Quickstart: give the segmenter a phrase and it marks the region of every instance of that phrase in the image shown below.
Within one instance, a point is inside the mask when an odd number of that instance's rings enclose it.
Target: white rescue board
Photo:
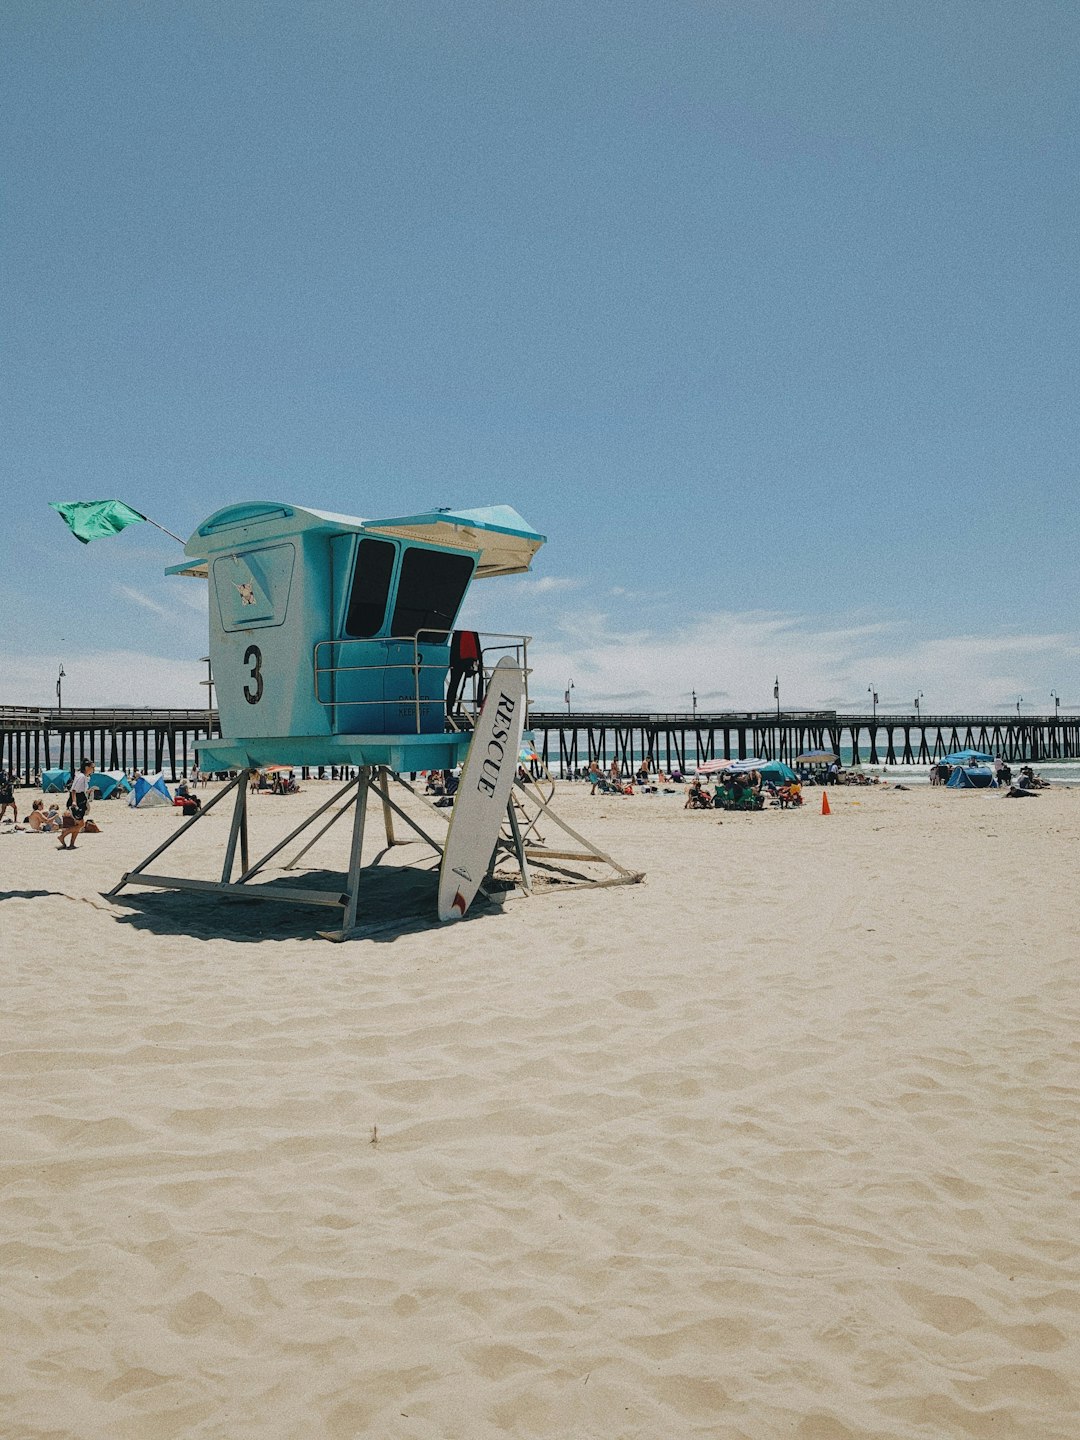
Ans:
[[[494,668],[461,773],[441,862],[437,917],[444,922],[463,918],[486,874],[505,814],[517,768],[525,717],[524,672],[511,656],[504,656]]]

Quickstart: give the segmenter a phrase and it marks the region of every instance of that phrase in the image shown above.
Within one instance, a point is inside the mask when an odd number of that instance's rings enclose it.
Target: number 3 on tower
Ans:
[[[250,667],[250,681],[254,683],[254,688],[249,684],[245,684],[243,691],[245,700],[252,705],[259,703],[262,697],[264,688],[261,669],[262,663],[262,657],[260,649],[254,645],[249,645],[244,654],[244,664]]]

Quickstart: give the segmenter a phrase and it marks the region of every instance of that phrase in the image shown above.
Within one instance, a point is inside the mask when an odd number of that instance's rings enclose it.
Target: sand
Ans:
[[[132,891],[110,906],[98,894],[177,826],[174,814],[97,805],[104,831],[67,856],[42,836],[0,835],[3,981],[0,1136],[0,1432],[5,1438],[278,1437],[680,1437],[1076,1440],[1080,1374],[1078,910],[1074,898],[1080,791],[1057,790],[1026,801],[926,790],[834,790],[832,811],[735,815],[683,812],[680,798],[590,799],[587,787],[561,785],[566,817],[649,877],[645,885],[521,900],[444,930],[424,921],[340,946],[309,938],[326,915]],[[275,836],[329,792],[311,785],[301,797],[252,801],[256,838]],[[188,873],[207,872],[228,823],[209,816]]]

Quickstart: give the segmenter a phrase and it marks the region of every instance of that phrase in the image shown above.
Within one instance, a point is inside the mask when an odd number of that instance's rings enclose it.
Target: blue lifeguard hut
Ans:
[[[210,649],[222,738],[199,745],[200,767],[212,772],[275,763],[302,766],[379,765],[400,773],[454,766],[468,744],[468,733],[448,727],[445,701],[453,627],[472,580],[525,572],[545,539],[507,505],[457,511],[441,510],[383,520],[364,520],[270,501],[226,506],[203,521],[184,547],[188,559],[166,573],[206,577],[210,590]]]
[[[472,580],[525,572],[545,539],[508,506],[433,511],[381,520],[366,520],[277,502],[259,501],[229,505],[204,519],[185,545],[185,560],[166,573],[206,578],[209,586],[210,653],[222,736],[197,745],[202,770],[235,772],[229,783],[108,893],[114,897],[128,884],[337,907],[341,928],[319,933],[338,941],[356,933],[359,880],[369,795],[373,790],[382,803],[387,845],[395,846],[394,817],[398,817],[441,856],[446,848],[391,796],[391,781],[416,795],[406,776],[412,772],[453,769],[464,757],[473,739],[469,707],[459,708],[464,670],[457,618]],[[269,764],[340,768],[345,784],[258,860],[249,856],[247,796],[258,769]],[[307,829],[322,824],[282,869],[288,872],[351,809],[352,838],[344,884],[335,890],[274,880],[255,886],[249,882]],[[151,873],[151,863],[231,792],[235,798],[220,880]],[[548,798],[536,793],[535,804],[583,847],[582,852],[538,851],[534,817],[521,825],[512,800],[506,813],[512,840],[492,844],[514,851],[525,891],[530,890],[529,861],[581,859],[615,868],[619,884],[641,879],[586,842],[549,810]],[[528,677],[527,636],[469,634],[474,678],[473,718],[487,671],[509,664]]]

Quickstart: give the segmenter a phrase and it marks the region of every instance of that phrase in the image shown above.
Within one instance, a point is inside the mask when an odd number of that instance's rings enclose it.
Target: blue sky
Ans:
[[[815,3],[355,3],[16,3],[5,16],[0,237],[4,520],[2,701],[47,702],[62,659],[69,703],[200,703],[206,603],[196,583],[162,578],[175,547],[147,527],[82,548],[45,506],[52,499],[122,498],[183,535],[227,501],[267,497],[373,517],[443,505],[512,504],[550,538],[529,579],[475,588],[474,620],[534,634],[535,694],[557,700],[572,676],[577,706],[656,705],[770,706],[777,673],[784,704],[858,706],[873,683],[885,707],[925,710],[1051,708],[1050,690],[1080,707],[1076,505],[1080,8],[1074,3]]]

